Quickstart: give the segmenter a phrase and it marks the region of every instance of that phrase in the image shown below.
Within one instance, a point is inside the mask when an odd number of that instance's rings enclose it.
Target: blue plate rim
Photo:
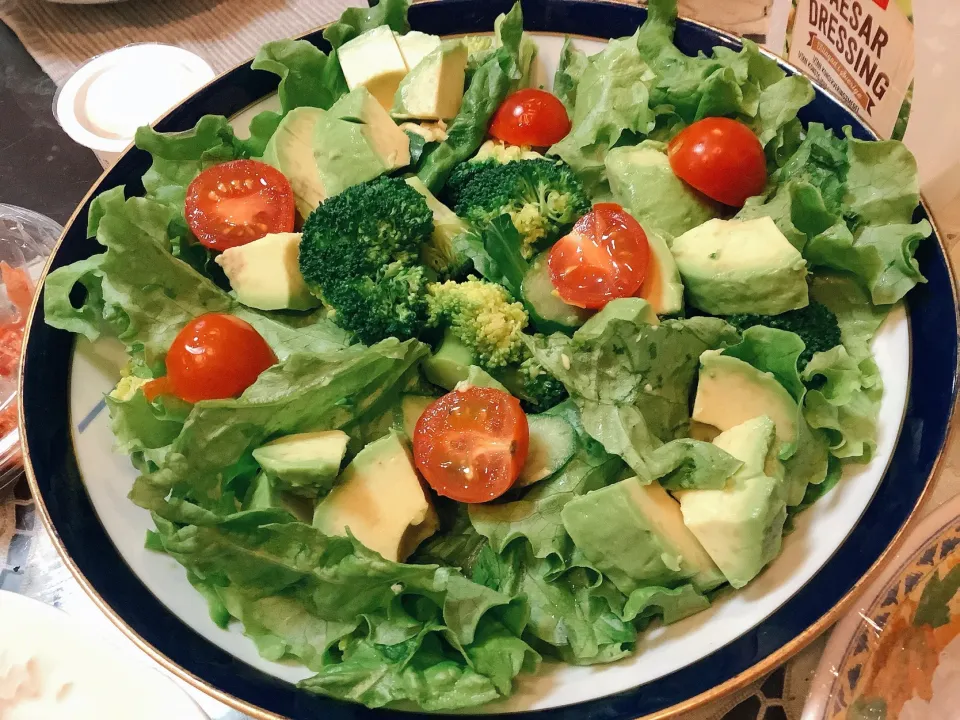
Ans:
[[[838,558],[864,523],[888,482],[890,469],[899,454],[913,399],[913,388],[917,386],[916,368],[912,363],[908,402],[897,443],[881,484],[857,525],[830,559],[802,589],[759,625],[712,654],[668,675],[627,691],[578,704],[545,710],[511,713],[513,717],[546,719],[589,718],[620,719],[643,717],[647,720],[677,717],[746,685],[788,659],[830,626],[844,612],[860,589],[873,579],[904,540],[906,526],[929,495],[933,480],[941,470],[945,446],[952,433],[958,393],[958,336],[954,331],[949,345],[951,393],[940,404],[941,421],[935,430],[934,451],[922,484],[896,517],[895,532],[879,543],[880,550],[854,577],[858,578],[810,622],[803,621],[785,640],[765,637],[777,619],[790,611]],[[146,632],[137,630],[127,619],[133,612],[129,607],[124,618],[105,598],[89,578],[91,567],[87,562],[86,573],[76,558],[78,547],[71,553],[54,517],[62,512],[61,499],[48,490],[48,483],[58,474],[37,474],[31,450],[50,440],[50,433],[39,430],[40,423],[28,423],[37,413],[26,408],[46,409],[50,396],[49,379],[37,373],[51,359],[35,338],[39,336],[70,335],[43,325],[42,290],[36,298],[28,321],[20,380],[20,420],[24,429],[24,455],[26,474],[43,525],[50,534],[59,555],[84,590],[113,623],[149,656],[171,672],[211,696],[260,720],[281,720],[288,717],[240,696],[244,693],[220,690],[221,684],[205,679],[187,667],[195,663],[173,660],[171,656],[183,653],[162,651],[155,646],[167,644],[145,639]],[[88,239],[76,241],[77,234],[86,232],[76,228],[94,196],[107,189],[124,183],[115,180],[128,177],[135,191],[140,187],[139,179],[146,167],[145,154],[130,146],[112,167],[104,172],[85,197],[69,220],[45,268],[43,279],[50,270],[68,263],[63,258],[66,241],[73,235],[72,245],[97,245]],[[301,702],[288,703],[297,718],[308,717],[322,709],[325,717],[350,719],[380,717],[396,714],[388,710],[371,710],[352,704],[311,696],[252,668],[229,655],[230,660],[247,668],[246,674],[262,675],[267,695],[287,693],[300,696]],[[537,22],[552,22],[558,14],[592,13],[604,9],[609,14],[621,13],[630,18],[629,27],[635,27],[646,18],[646,10],[623,0],[563,0],[561,10],[559,0],[524,0],[525,10],[535,7]],[[169,112],[155,124],[161,130],[184,129],[184,117],[199,118],[190,112],[194,104],[218,106],[225,94],[229,100],[232,83],[245,74],[248,80],[258,72],[250,70],[248,61],[219,76]],[[719,656],[730,656],[731,647],[744,645],[746,639],[759,659],[740,668],[718,682],[694,692],[671,693],[659,687],[681,675],[696,680],[696,670],[725,662]],[[938,283],[945,278],[949,288],[954,330],[960,325],[960,308],[957,285],[940,232],[925,202],[921,200],[919,215],[927,218],[934,227],[935,246],[934,257],[943,267],[936,267]],[[454,22],[463,22],[463,11],[476,9],[471,0],[421,0],[411,7],[411,22],[416,28],[431,31],[428,23],[436,17],[421,13],[421,9],[459,11]],[[741,46],[740,38],[702,22],[681,18],[678,23],[678,45],[685,44],[685,33],[711,36],[711,45]],[[875,138],[876,134],[868,124],[850,114],[838,100],[814,83],[818,100],[830,104],[846,118],[862,136]],[[245,91],[248,95],[259,91],[260,100],[276,90],[276,78],[263,78],[262,72]],[[493,17],[510,6],[513,0],[494,0],[481,4],[487,31]],[[226,653],[197,635],[164,607],[159,606],[180,625],[179,631],[193,636],[193,641],[212,645],[221,655]],[[69,439],[65,467],[56,467],[69,473],[76,468],[76,457]],[[302,36],[323,47],[322,26]],[[773,54],[760,49],[790,72],[797,73],[798,69]],[[134,586],[158,603],[131,571]],[[562,35],[579,33],[544,29],[534,26],[531,30]],[[110,550],[116,551],[97,518],[96,523]],[[258,101],[254,98],[236,107],[233,114]],[[441,34],[459,34],[478,30],[437,31]],[[69,388],[68,377],[58,378],[59,386]],[[920,247],[925,255],[934,243],[927,242]],[[73,357],[71,349],[65,361],[69,369]],[[601,35],[584,35],[580,37],[603,39]],[[68,413],[60,413],[60,421],[70,418]],[[620,30],[609,37],[622,36]],[[84,489],[80,494],[89,502]],[[426,717],[443,717],[432,713]],[[67,503],[79,500],[73,496]],[[415,717],[420,713],[404,713]]]

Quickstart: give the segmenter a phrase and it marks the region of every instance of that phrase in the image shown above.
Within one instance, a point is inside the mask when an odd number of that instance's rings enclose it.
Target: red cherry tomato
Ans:
[[[446,394],[428,406],[417,422],[414,434],[414,455],[417,468],[431,487],[439,494],[463,503],[480,503],[495,499],[510,489],[516,480],[526,460],[529,443],[528,423],[517,399],[496,388],[470,387]]]
[[[145,385],[144,392],[149,400],[166,393],[172,394],[188,402],[236,397],[254,382],[263,371],[277,362],[276,356],[261,335],[248,323],[231,315],[209,312],[191,321],[176,336],[166,356],[167,375]]]
[[[548,267],[553,284],[561,298],[569,304],[590,309],[600,309],[613,299],[635,296],[646,277],[649,261],[649,247],[647,237],[639,223],[620,206],[614,203],[597,203],[590,212],[579,220],[569,234],[561,239],[552,247],[548,256]]]
[[[490,134],[503,142],[514,145],[538,147],[547,147],[553,145],[567,135],[572,126],[562,102],[555,96],[543,90],[530,88],[517,91],[508,96],[495,112],[490,128]]]
[[[235,160],[210,167],[199,174],[188,187],[185,202],[185,215],[190,229],[203,245],[216,250],[222,250],[251,242],[271,233],[291,232],[294,228],[295,218],[294,196],[290,184],[280,171],[262,162],[251,160]]]
[[[763,148],[757,136],[744,124],[728,118],[705,118],[684,129],[668,145],[668,155],[673,172],[690,185],[711,198],[729,206],[742,207],[746,199],[762,192],[767,182],[766,161]]]

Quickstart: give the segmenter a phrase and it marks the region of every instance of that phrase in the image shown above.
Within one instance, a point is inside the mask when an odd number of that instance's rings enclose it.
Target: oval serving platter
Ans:
[[[849,473],[831,493],[801,516],[780,557],[747,591],[721,599],[707,612],[642,636],[635,656],[603,668],[546,667],[536,676],[523,677],[513,699],[482,710],[554,718],[600,718],[673,717],[751,680],[781,662],[831,624],[846,605],[846,598],[888,551],[924,494],[941,455],[955,401],[957,361],[957,306],[954,282],[940,242],[934,238],[922,244],[916,256],[929,282],[912,291],[907,308],[893,312],[873,345],[887,389],[882,406],[878,456],[865,468]],[[28,474],[43,520],[71,571],[112,620],[154,658],[192,684],[257,718],[368,718],[385,713],[309,695],[290,685],[307,671],[259,659],[252,644],[236,628],[230,633],[215,628],[179,566],[142,548],[149,517],[125,498],[135,473],[127,458],[111,453],[112,439],[100,403],[118,377],[109,342],[74,344],[71,335],[45,326],[40,303],[29,324],[21,388]],[[557,58],[562,34],[589,31],[593,39],[578,40],[586,51],[595,51],[603,40],[628,34],[645,18],[645,10],[632,5],[571,0],[524,0],[525,27],[535,35],[547,66]],[[276,91],[277,78],[244,65],[220,77],[168,114],[156,127],[164,131],[189,129],[204,114],[242,115]],[[149,164],[149,155],[133,148],[102,177],[71,220],[47,270],[52,270],[99,252],[101,246],[86,237],[87,210],[94,195],[125,183],[128,195],[142,192],[140,178]],[[409,19],[414,29],[444,35],[489,31],[496,15],[509,9],[511,1],[438,0],[413,5]],[[805,122],[818,121],[837,131],[850,124],[856,137],[874,138],[870,130],[819,88],[814,101],[800,115]],[[690,55],[720,45],[738,49],[737,38],[697,23],[680,21],[675,43]],[[306,37],[325,49],[320,30]]]

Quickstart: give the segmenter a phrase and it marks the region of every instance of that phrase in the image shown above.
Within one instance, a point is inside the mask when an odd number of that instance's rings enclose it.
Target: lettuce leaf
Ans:
[[[649,96],[644,80],[649,70],[637,47],[637,35],[611,40],[600,54],[591,57],[582,72],[576,90],[576,99],[571,117],[572,127],[568,135],[550,149],[549,154],[558,156],[576,171],[588,192],[594,195],[603,194],[606,188],[605,155],[626,134],[643,135],[654,129],[654,117],[648,104]]]
[[[575,48],[570,37],[565,37],[553,83],[553,94],[561,100],[567,110],[568,114],[572,116],[575,108],[578,85],[589,63],[589,59],[584,52]]]
[[[735,343],[739,335],[732,327],[717,318],[695,318],[684,320],[668,320],[659,325],[645,301],[631,298],[613,301],[575,332],[572,338],[557,334],[547,338],[533,338],[531,347],[539,362],[562,381],[583,411],[583,403],[619,406],[634,406],[640,410],[652,435],[664,442],[685,436],[689,419],[689,398],[699,365],[699,356],[704,351]],[[584,412],[584,425],[590,433],[590,425]]]
[[[407,699],[431,709],[453,709],[491,700],[510,691],[513,677],[524,669],[533,670],[539,658],[519,637],[527,620],[522,602],[470,581],[451,569],[389,562],[349,537],[328,537],[302,522],[264,522],[269,516],[256,513],[238,513],[209,526],[175,526],[160,519],[157,536],[164,550],[186,567],[191,576],[216,596],[227,613],[240,621],[263,655],[272,660],[296,658],[319,674],[301,683],[306,690],[376,706]],[[336,644],[341,652],[327,652]]]
[[[769,215],[811,266],[853,273],[869,291],[874,305],[894,304],[918,283],[925,282],[914,256],[918,244],[933,231],[928,221],[913,223],[912,218],[920,200],[916,162],[909,150],[899,141],[866,142],[851,137],[839,138],[821,125],[811,122],[804,141],[772,178],[773,189],[763,196],[750,199],[736,217],[743,219]]]
[[[345,10],[337,22],[332,23],[323,31],[323,37],[336,49],[366,31],[385,25],[389,26],[394,32],[405,34],[411,30],[407,16],[411,0],[381,0],[368,9],[352,7]]]
[[[187,187],[200,171],[213,165],[243,157],[243,148],[235,136],[229,121],[224,116],[208,115],[201,118],[194,128],[181,132],[161,133],[148,126],[139,127],[134,138],[136,146],[152,155],[153,162],[142,178],[147,198],[182,209]]]
[[[827,306],[836,314],[841,331],[842,346],[815,355],[804,372],[804,379],[811,388],[807,394],[804,407],[805,417],[811,426],[823,430],[830,439],[831,452],[835,457],[868,463],[876,447],[877,424],[883,391],[882,379],[870,346],[871,341],[887,315],[887,308],[874,306],[865,292],[851,276],[835,274],[817,274],[811,284],[811,297]]]
[[[713,445],[687,438],[690,416],[690,398],[703,351],[735,344],[739,334],[717,317],[670,320],[658,325],[645,300],[625,299],[611,302],[570,337],[557,333],[548,338],[534,337],[527,342],[537,361],[562,382],[581,412],[582,427],[609,453],[620,457],[644,483],[663,478],[667,487],[720,487],[742,464]]]
[[[546,560],[547,578],[567,569],[570,563],[573,544],[562,523],[560,512],[569,500],[620,479],[626,469],[618,458],[610,456],[597,465],[581,449],[557,475],[534,486],[522,499],[505,503],[472,505],[469,510],[470,521],[478,533],[487,538],[493,550],[501,554],[511,542],[524,537],[530,544],[534,557]]]
[[[434,194],[438,193],[455,165],[471,157],[483,142],[492,116],[509,92],[521,82],[523,73],[520,54],[523,37],[523,18],[521,6],[518,1],[499,23],[498,32],[502,44],[484,61],[474,74],[464,94],[459,114],[450,122],[447,131],[447,139],[425,154],[417,175]]]
[[[267,43],[260,48],[251,64],[254,69],[268,71],[280,77],[278,91],[282,115],[297,107],[306,106],[327,109],[349,91],[335,50],[328,55],[306,40],[283,39]]]
[[[512,597],[524,596],[530,611],[526,637],[535,648],[570,663],[584,665],[611,662],[630,654],[636,639],[636,628],[620,616],[625,600],[623,595],[594,571],[581,567],[576,567],[558,577],[548,560],[537,560],[528,541],[521,539],[510,543],[500,555],[488,546],[481,554],[473,579]]]
[[[637,38],[640,55],[649,66],[654,77],[647,81],[650,92],[650,107],[660,114],[678,118],[682,124],[672,122],[672,131],[706,117],[717,116],[734,116],[749,125],[759,137],[773,166],[777,166],[796,147],[802,131],[796,113],[813,99],[813,90],[808,80],[800,76],[788,77],[775,61],[762,54],[755,43],[745,39],[740,52],[722,47],[715,48],[711,58],[704,55],[692,57],[683,54],[673,43],[677,11],[676,0],[652,0],[649,4],[649,15]]]

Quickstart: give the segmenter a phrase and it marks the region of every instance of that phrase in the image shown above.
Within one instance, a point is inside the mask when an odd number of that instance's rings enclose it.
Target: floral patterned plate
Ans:
[[[854,609],[835,628],[819,666],[802,720],[951,720],[960,716],[960,495],[936,510],[913,530],[883,576],[863,594]]]

